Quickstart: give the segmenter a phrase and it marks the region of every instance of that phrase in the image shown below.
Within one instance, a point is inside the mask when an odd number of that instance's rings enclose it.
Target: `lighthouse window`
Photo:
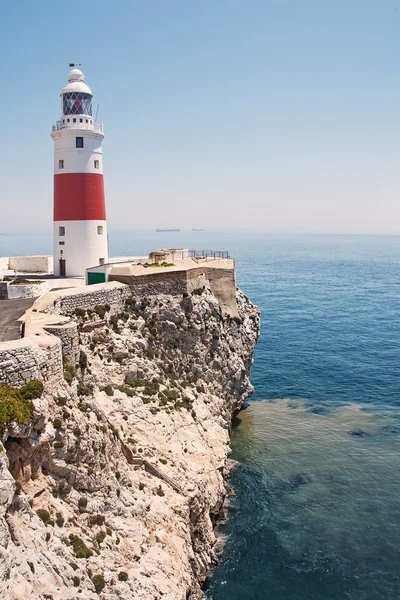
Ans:
[[[76,118],[73,118],[73,122],[76,123]]]
[[[65,242],[64,241],[60,241],[59,244],[60,245],[65,245]]]
[[[98,160],[94,160],[94,167],[95,169],[99,169],[99,162]]]
[[[80,117],[80,123],[84,122],[83,121],[82,117],[81,119]]]
[[[64,160],[59,160],[59,169],[64,169]]]
[[[59,227],[59,236],[65,236],[65,227]]]
[[[100,235],[104,234],[103,233],[103,226],[97,226],[97,233]]]
[[[78,92],[71,92],[69,93],[63,94],[63,111],[64,115],[87,115],[92,116],[92,95]]]
[[[83,137],[76,137],[76,148],[83,148],[84,146]]]

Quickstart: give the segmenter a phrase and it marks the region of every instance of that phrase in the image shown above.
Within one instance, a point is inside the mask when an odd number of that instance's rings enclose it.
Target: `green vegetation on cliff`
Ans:
[[[0,433],[1,435],[9,424],[15,422],[21,425],[27,423],[32,418],[34,410],[32,399],[41,397],[43,390],[43,383],[37,380],[33,380],[20,388],[16,388],[5,384],[0,384]]]

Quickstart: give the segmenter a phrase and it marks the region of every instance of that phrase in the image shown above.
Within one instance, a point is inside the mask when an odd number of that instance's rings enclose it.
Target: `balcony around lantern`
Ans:
[[[93,119],[89,119],[88,123],[84,122],[87,121],[85,117],[82,118],[83,122],[81,123],[78,116],[77,118],[76,118],[77,122],[72,122],[72,118],[68,123],[66,118],[63,120],[58,120],[55,125],[52,126],[52,132],[66,129],[88,130],[100,133],[103,133],[103,124],[98,124],[93,121]]]

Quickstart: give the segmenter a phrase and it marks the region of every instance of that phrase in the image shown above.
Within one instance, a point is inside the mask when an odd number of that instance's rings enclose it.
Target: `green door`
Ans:
[[[88,275],[88,285],[90,285],[100,283],[104,283],[105,281],[105,273],[103,272],[90,272],[89,270]]]

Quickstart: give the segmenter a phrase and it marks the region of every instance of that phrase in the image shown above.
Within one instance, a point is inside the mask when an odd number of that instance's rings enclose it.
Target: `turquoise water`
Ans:
[[[400,278],[400,237],[368,236],[269,235],[257,233],[182,232],[178,235],[149,232],[110,232],[110,255],[140,254],[159,247],[178,246],[199,249],[228,249],[237,259],[237,283],[261,309],[262,328],[251,376],[256,390],[248,408],[239,415],[232,438],[232,458],[237,462],[229,482],[235,493],[230,498],[229,522],[221,528],[221,540],[225,540],[219,563],[208,582],[208,600],[400,600]],[[0,236],[0,255],[51,252],[51,236]]]

